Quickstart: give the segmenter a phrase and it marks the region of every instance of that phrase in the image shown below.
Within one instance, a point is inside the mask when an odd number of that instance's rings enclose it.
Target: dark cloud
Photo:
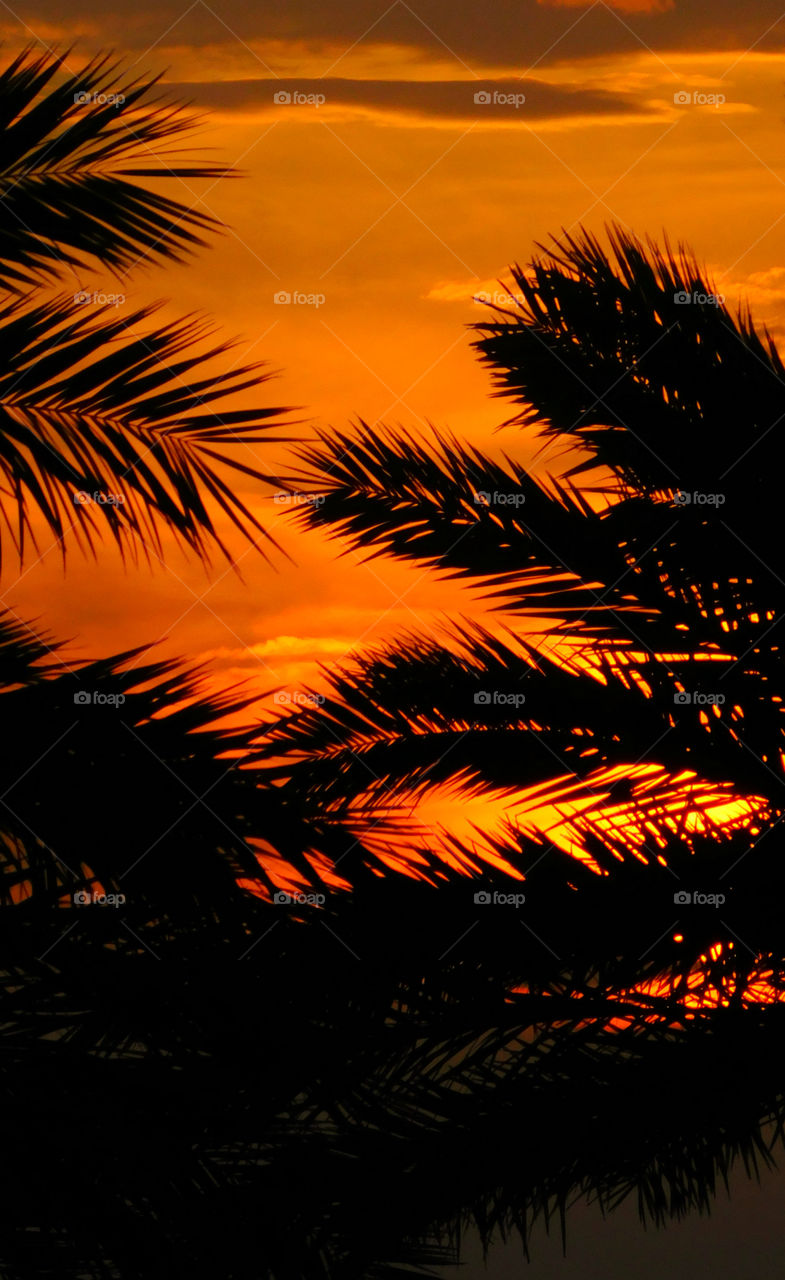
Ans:
[[[527,121],[576,116],[641,115],[645,110],[628,95],[578,87],[553,86],[535,79],[482,81],[469,80],[435,81],[352,80],[337,78],[315,79],[268,79],[173,83],[166,86],[176,97],[194,101],[199,106],[235,111],[280,111],[284,105],[293,112],[321,110],[314,99],[330,107],[345,106],[415,117],[442,117],[479,123]]]
[[[75,0],[65,11],[61,0],[29,0],[24,7],[24,23],[8,10],[2,24],[6,32],[24,38],[40,33],[50,40],[52,29],[87,30],[83,46],[88,49],[101,42],[153,56],[158,45],[207,45],[280,40],[303,41],[341,51],[357,41],[418,47],[441,59],[452,54],[476,71],[490,65],[507,66],[523,75],[536,64],[614,53],[636,53],[646,46],[659,51],[745,50],[754,46],[759,52],[785,49],[785,18],[779,0],[759,0],[747,7],[734,0],[682,0],[671,6],[656,4],[647,10],[631,0],[616,0],[616,4],[540,3],[535,0],[496,0],[490,7],[486,0],[395,0],[391,8],[386,0],[213,0],[208,4],[200,0],[190,9],[180,0],[146,0],[111,11],[104,0]]]

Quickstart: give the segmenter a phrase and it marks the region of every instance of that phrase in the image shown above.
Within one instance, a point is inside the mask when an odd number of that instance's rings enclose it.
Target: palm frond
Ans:
[[[266,434],[283,410],[269,407],[223,408],[224,400],[267,381],[258,363],[194,377],[206,362],[227,352],[229,343],[204,347],[200,341],[212,331],[197,318],[189,317],[152,328],[143,327],[156,308],[147,305],[123,319],[108,305],[91,318],[78,304],[62,297],[33,307],[17,300],[0,309],[0,336],[5,358],[0,384],[0,508],[10,541],[21,559],[26,537],[34,533],[33,514],[42,519],[52,536],[64,546],[72,539],[84,549],[93,549],[96,534],[105,527],[125,552],[161,554],[160,530],[167,527],[185,547],[207,560],[211,543],[229,557],[206,503],[210,501],[250,540],[268,536],[259,521],[220,470],[226,466],[245,481],[276,480],[258,469],[253,445],[285,438]]]
[[[403,430],[372,429],[362,422],[354,435],[338,431],[319,433],[319,444],[301,446],[297,455],[313,470],[300,477],[304,485],[319,492],[320,501],[299,506],[295,517],[309,527],[325,527],[332,536],[344,537],[370,557],[388,554],[436,567],[451,576],[482,578],[509,607],[532,613],[569,617],[577,613],[601,629],[613,609],[636,611],[634,595],[616,587],[615,580],[625,574],[626,565],[609,527],[573,486],[551,494],[518,463],[499,464],[453,438],[434,431],[431,445]],[[673,522],[667,510],[662,510],[662,532]],[[588,581],[581,580],[582,569],[591,563],[592,573]]]
[[[35,683],[45,678],[50,671],[60,663],[57,653],[62,643],[38,629],[35,623],[30,624],[11,615],[6,611],[0,611],[0,688],[7,689],[18,685]]]
[[[321,432],[318,443],[301,446],[297,453],[308,469],[294,479],[306,490],[319,493],[319,501],[300,505],[295,517],[304,526],[324,529],[371,557],[386,554],[434,567],[451,577],[474,579],[501,602],[499,608],[554,619],[582,634],[660,650],[673,647],[677,630],[689,630],[690,645],[733,641],[741,652],[766,631],[772,648],[779,641],[785,609],[785,579],[771,541],[759,557],[754,548],[772,532],[759,520],[740,537],[726,506],[674,501],[672,492],[618,497],[596,510],[575,483],[553,477],[538,480],[511,458],[500,465],[470,446],[436,431],[427,443],[405,431],[370,427],[361,422],[356,432]]]
[[[760,630],[773,622],[779,640],[783,610],[777,481],[785,411],[785,367],[769,333],[759,334],[746,308],[734,317],[691,253],[641,241],[620,227],[609,228],[610,253],[588,232],[560,237],[527,267],[511,268],[519,302],[474,327],[481,337],[475,346],[493,373],[499,394],[512,397],[524,406],[514,422],[538,427],[541,435],[581,446],[589,455],[567,471],[571,477],[602,466],[593,483],[607,494],[624,491],[658,501],[676,494],[674,535],[658,538],[648,565],[663,568],[668,591],[683,599],[696,592],[706,613],[723,618],[730,629]],[[647,589],[656,591],[656,572],[647,572]],[[650,520],[642,537],[651,536]]]
[[[526,405],[516,422],[543,422],[546,435],[579,441],[590,448],[594,462],[606,464],[634,490],[647,493],[676,488],[718,491],[713,481],[723,479],[730,468],[734,495],[749,480],[748,466],[759,476],[762,459],[776,452],[782,427],[764,440],[765,431],[779,420],[785,396],[785,369],[768,333],[761,339],[747,311],[734,318],[693,257],[683,248],[678,256],[648,239],[645,243],[620,227],[609,227],[610,254],[592,234],[564,235],[526,268],[511,268],[520,299],[514,308],[492,308],[497,317],[472,326],[484,335],[476,344],[483,360],[491,367],[500,395],[511,396]],[[740,452],[754,446],[755,458],[737,467]]]
[[[750,683],[731,657],[711,664],[713,685],[727,689],[727,699],[710,718],[698,702],[681,706],[676,699],[704,668],[687,653],[648,663],[595,663],[593,671],[566,666],[520,638],[503,639],[476,625],[449,628],[445,645],[414,634],[354,657],[353,665],[329,672],[332,695],[286,712],[268,723],[262,753],[269,758],[283,757],[273,770],[330,804],[368,792],[381,805],[403,792],[437,787],[453,779],[466,794],[496,788],[519,791],[570,773],[578,780],[596,772],[653,756],[679,775],[695,753],[703,777],[735,782],[740,788],[768,796],[773,790],[771,774],[743,741],[761,743],[764,724],[772,747],[781,733],[782,707],[760,688],[753,708]],[[744,715],[737,712],[739,698],[751,712],[749,736]]]
[[[349,840],[319,814],[268,783],[253,765],[257,726],[222,727],[228,715],[236,722],[253,699],[234,689],[214,696],[204,693],[202,670],[167,661],[150,661],[143,648],[95,661],[65,659],[60,646],[21,621],[0,617],[1,700],[5,729],[2,766],[4,789],[0,810],[0,903],[28,912],[56,937],[63,908],[74,908],[73,894],[103,885],[102,892],[126,893],[139,930],[152,927],[176,931],[203,914],[240,945],[277,884],[259,855],[260,846],[283,861],[307,883],[314,878],[312,855],[330,865],[344,850]]]
[[[80,271],[97,262],[118,273],[146,261],[180,260],[185,253],[204,245],[203,234],[221,226],[215,218],[188,203],[167,197],[134,179],[216,179],[226,174],[225,168],[210,162],[184,163],[181,144],[200,119],[154,91],[157,79],[143,76],[130,80],[107,54],[95,57],[79,71],[70,70],[71,53],[39,53],[30,48],[16,57],[0,76],[0,195],[5,213],[0,238],[0,284],[9,290],[22,291],[39,281]]]

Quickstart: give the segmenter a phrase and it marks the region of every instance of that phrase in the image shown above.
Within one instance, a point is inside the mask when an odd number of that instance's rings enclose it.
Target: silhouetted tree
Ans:
[[[300,706],[271,722],[265,749],[273,776],[346,821],[385,815],[387,852],[406,858],[410,801],[448,787],[455,798],[480,794],[583,807],[567,826],[583,862],[553,846],[525,813],[486,844],[523,875],[527,906],[518,923],[537,931],[540,949],[508,973],[508,990],[536,998],[545,971],[572,1008],[589,993],[654,1001],[604,1040],[593,1018],[579,1026],[593,1040],[581,1069],[573,1058],[579,1024],[570,1018],[566,1046],[559,1014],[532,1003],[526,1051],[511,1054],[524,1098],[536,1075],[527,1046],[533,1036],[537,1062],[572,1061],[572,1084],[597,1124],[600,1098],[623,1100],[587,1138],[567,1106],[553,1149],[571,1152],[576,1164],[562,1166],[558,1203],[587,1188],[607,1203],[636,1186],[642,1209],[657,1219],[705,1201],[729,1152],[761,1141],[772,1107],[763,1061],[782,1063],[783,940],[775,904],[782,892],[783,586],[779,533],[780,438],[785,410],[785,370],[769,333],[759,334],[745,310],[734,317],[691,257],[611,229],[609,254],[592,236],[564,237],[525,269],[513,268],[512,302],[475,327],[499,391],[521,407],[507,425],[561,440],[572,454],[562,474],[543,475],[507,456],[501,463],[441,432],[429,440],[384,427],[326,431],[299,452],[307,467],[302,483],[323,496],[297,512],[301,523],[326,529],[368,555],[386,553],[464,579],[496,596],[510,619],[504,629],[463,622],[445,630],[444,643],[415,633],[361,655],[331,674],[332,693],[322,705]],[[678,1095],[689,1091],[696,1125],[686,1140],[685,1115],[676,1104],[643,1139],[640,1112],[624,1089],[605,1092],[595,1072],[597,1060],[620,1066],[659,1027],[658,1049],[647,1044],[644,1059],[670,1071],[680,1059]],[[743,1026],[767,1028],[743,1096],[747,1119],[726,1147],[722,1116],[738,1118],[738,1080],[717,1068],[719,1037],[744,1035]],[[476,886],[490,884],[482,847],[433,836],[412,870],[435,882],[457,858]],[[464,981],[489,952],[498,962],[503,915],[480,906],[461,941]],[[527,1190],[513,1175],[500,1196],[506,1212],[549,1184],[542,1155]],[[678,899],[695,891],[723,894],[721,911]],[[717,813],[718,793],[750,803],[731,820]],[[626,1146],[628,1179],[613,1148],[623,1138],[625,1108],[635,1133]],[[484,1205],[474,1221],[509,1226]],[[700,1170],[686,1159],[687,1147],[707,1156]],[[635,772],[641,762],[656,766],[655,778]]]
[[[301,711],[270,726],[221,727],[243,710],[242,694],[207,695],[197,671],[132,652],[75,663],[45,632],[7,614],[0,620],[2,985],[5,1109],[0,1275],[74,1277],[395,1277],[450,1259],[470,1222],[484,1237],[563,1214],[574,1194],[595,1195],[606,1208],[633,1191],[654,1221],[705,1205],[735,1156],[766,1161],[782,1122],[782,1006],[750,998],[751,969],[769,991],[781,992],[780,861],[768,837],[733,869],[734,922],[756,959],[727,944],[716,911],[696,907],[672,942],[673,886],[750,849],[750,822],[727,829],[710,820],[720,782],[758,797],[758,833],[776,831],[778,797],[756,754],[777,749],[771,695],[777,662],[725,632],[712,675],[759,697],[704,721],[695,707],[676,721],[672,698],[698,653],[718,653],[711,594],[724,579],[699,569],[703,523],[649,484],[628,444],[609,510],[598,514],[569,482],[544,485],[449,443],[440,457],[418,442],[366,432],[359,441],[326,437],[308,460],[332,467],[325,504],[308,515],[358,538],[503,587],[509,601],[573,623],[602,683],[510,634],[505,640],[467,625],[442,646],[411,639],[356,660],[320,712]],[[62,59],[23,54],[0,79],[6,136],[0,147],[2,277],[8,290],[0,360],[0,512],[18,554],[40,517],[56,541],[94,549],[103,530],[128,553],[159,552],[162,528],[202,559],[218,541],[210,499],[255,541],[263,530],[220,473],[225,462],[253,481],[266,477],[229,446],[261,443],[279,410],[222,410],[219,398],[261,380],[255,367],[196,379],[195,321],[140,331],[149,308],[123,320],[67,299],[44,301],[27,291],[93,259],[114,269],[187,251],[213,224],[131,178],[218,175],[212,167],[164,167],[158,145],[182,133],[181,112],[151,100],[149,79],[127,85],[104,59],[64,76]],[[566,377],[531,388],[530,350],[590,363],[607,403],[615,370],[657,401],[656,378],[635,341],[664,286],[643,257],[624,290],[600,254],[595,282],[576,263],[537,268],[552,285],[553,328],[526,311],[491,328],[487,351],[551,428],[570,434]],[[558,774],[569,796],[593,787],[629,821],[609,830],[595,811],[573,823],[596,868],[559,853],[537,865],[549,843],[535,828],[514,827],[495,843],[524,881],[537,916],[474,906],[474,891],[515,886],[507,874],[453,840],[454,866],[406,819],[421,879],[384,874],[400,845],[405,799],[448,781],[460,791],[548,787]],[[714,310],[688,349],[700,369],[710,325],[728,338],[714,364],[764,358],[758,339]],[[672,733],[656,789],[623,773],[656,728]],[[479,483],[526,496],[525,515],[473,503]],[[525,715],[474,701],[479,688],[526,688]],[[747,572],[734,584],[752,630],[751,606],[772,607]],[[699,831],[682,822],[685,754],[703,781],[689,799]],[[629,832],[644,820],[661,857],[630,857]],[[321,892],[321,905],[270,901],[279,883]],[[679,347],[662,366],[674,384],[693,375]],[[125,502],[73,504],[74,492],[97,490]],[[590,444],[610,467],[619,431]],[[660,532],[656,564],[647,561],[646,523]],[[571,328],[557,315],[572,298]],[[79,903],[98,891],[113,903]]]

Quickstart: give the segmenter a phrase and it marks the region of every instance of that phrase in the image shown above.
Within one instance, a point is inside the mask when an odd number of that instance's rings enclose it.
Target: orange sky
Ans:
[[[61,7],[44,0],[0,22],[7,54],[32,40],[47,45],[78,39],[69,65],[109,43],[139,71],[168,69],[165,80],[211,111],[202,140],[245,171],[244,179],[171,192],[227,221],[231,229],[188,266],[138,272],[125,282],[82,276],[74,287],[125,293],[127,307],[159,297],[170,298],[165,314],[207,311],[227,335],[241,335],[235,359],[262,358],[281,374],[261,391],[264,400],[302,407],[303,434],[314,425],[346,425],[354,416],[424,427],[429,420],[489,449],[531,457],[531,447],[514,434],[493,435],[507,407],[488,397],[488,380],[472,356],[465,325],[481,314],[471,295],[495,290],[508,262],[527,259],[536,241],[579,223],[598,231],[606,220],[692,244],[728,298],[748,297],[756,315],[780,330],[785,307],[785,26],[769,3],[755,5],[755,17],[718,3],[707,25],[700,5],[641,0],[592,5],[576,2],[454,7],[437,0],[424,4],[271,5],[142,3],[130,13],[108,14],[93,0],[77,0],[64,24]],[[47,534],[20,573],[3,575],[2,602],[26,619],[37,618],[86,657],[160,639],[160,653],[211,659],[221,682],[250,677],[259,691],[302,688],[314,682],[316,660],[336,661],[353,649],[412,628],[431,633],[447,614],[476,608],[476,593],[384,559],[365,566],[319,535],[296,533],[269,494],[254,493],[254,503],[296,563],[274,552],[272,567],[235,539],[244,583],[217,562],[211,575],[170,548],[166,567],[125,569],[108,542],[96,565],[70,553],[66,575]],[[259,465],[280,474],[292,467],[283,446],[257,450]],[[325,295],[322,306],[275,304],[280,290]],[[275,104],[280,91],[324,95],[324,103]],[[474,102],[477,93],[526,94],[525,104]],[[675,102],[679,93],[725,96],[721,105]]]

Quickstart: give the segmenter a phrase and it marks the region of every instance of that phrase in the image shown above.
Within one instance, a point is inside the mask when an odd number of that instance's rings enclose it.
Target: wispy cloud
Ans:
[[[335,111],[384,119],[437,121],[441,119],[484,127],[563,118],[629,117],[637,119],[653,112],[630,94],[591,87],[552,85],[540,79],[452,80],[395,80],[330,78],[286,79],[263,78],[177,83],[168,86],[176,93],[213,109],[249,114],[281,113],[290,120],[306,120]]]

